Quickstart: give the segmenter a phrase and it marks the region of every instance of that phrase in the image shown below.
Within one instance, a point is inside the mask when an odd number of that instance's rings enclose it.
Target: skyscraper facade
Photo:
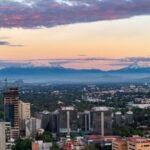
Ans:
[[[31,117],[31,113],[30,108],[30,106],[31,108],[30,103],[22,102],[24,101],[19,101],[19,112],[20,126],[20,130],[25,130],[25,120],[30,118]]]
[[[16,139],[19,137],[19,95],[18,88],[10,88],[5,92],[4,93],[4,117],[6,122],[10,122],[11,123],[12,131],[12,136],[15,140]]]
[[[41,119],[37,119],[37,118],[32,117],[30,118],[25,120],[25,136],[27,137],[31,137],[35,138],[37,130],[38,129],[42,128],[41,127]]]
[[[91,115],[90,111],[86,111],[82,112],[79,112],[78,115],[78,126],[79,130],[86,132],[89,132],[91,128],[91,117],[90,113]]]
[[[106,107],[93,107],[91,111],[91,120],[92,128],[92,132],[97,134],[101,134],[102,136],[107,135],[111,135],[112,133],[112,110],[110,108]]]
[[[67,107],[63,107],[59,110],[58,117],[58,128],[59,128],[58,130],[59,134],[67,134],[69,136],[71,132],[77,132],[77,127],[78,129],[77,124],[77,112],[75,108],[71,106]]]

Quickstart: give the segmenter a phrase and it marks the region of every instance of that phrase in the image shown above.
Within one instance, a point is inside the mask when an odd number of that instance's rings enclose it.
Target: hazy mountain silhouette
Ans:
[[[149,67],[130,66],[125,68],[117,70],[104,71],[95,69],[75,69],[59,67],[14,67],[4,68],[0,70],[0,77],[3,78],[9,78],[15,80],[21,79],[27,82],[119,82],[138,81],[144,78],[145,80],[150,78],[150,67]]]

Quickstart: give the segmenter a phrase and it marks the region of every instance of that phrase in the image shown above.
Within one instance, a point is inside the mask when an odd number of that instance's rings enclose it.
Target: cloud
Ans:
[[[70,59],[66,58],[54,59],[36,59],[17,61],[4,60],[0,60],[0,68],[15,67],[64,67],[68,68],[85,69],[91,69],[91,68],[108,70],[113,69],[120,69],[126,67],[132,66],[133,65],[137,65],[143,67],[150,67],[150,57],[137,57],[123,58],[117,59],[109,58],[91,57],[93,58],[88,57],[90,58],[74,58]]]
[[[0,27],[15,27],[32,28],[44,26],[45,27],[52,27],[58,25],[70,24],[82,22],[89,22],[103,20],[109,20],[116,19],[125,18],[142,15],[149,15],[150,13],[150,1],[148,0],[4,0],[0,0]]]
[[[80,66],[82,69],[82,65],[87,64],[92,64],[91,67],[91,68],[95,67],[94,65],[101,64],[101,66],[107,66],[111,68],[113,67],[114,69],[117,68],[121,68],[128,67],[132,65],[138,65],[142,67],[150,67],[150,57],[136,57],[120,58],[116,59],[112,58],[93,57],[87,57],[85,58],[78,58],[66,59],[68,58],[60,59],[43,60],[40,61],[48,61],[51,66],[58,67],[62,67],[60,66],[64,67],[71,66],[75,64],[79,64],[76,66]],[[97,69],[101,69],[102,68],[98,68],[97,66]],[[93,67],[92,66],[93,64]]]
[[[10,42],[6,41],[0,41],[0,46],[5,46],[18,47],[22,47],[24,45],[18,45],[20,44],[16,45],[18,44],[11,44]]]
[[[20,61],[22,62],[18,61],[14,61],[4,60],[0,60],[0,68],[3,69],[1,68],[15,67],[32,67],[32,64],[28,61]]]

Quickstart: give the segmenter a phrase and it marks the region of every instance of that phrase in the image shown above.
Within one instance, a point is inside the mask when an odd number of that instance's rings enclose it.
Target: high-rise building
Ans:
[[[112,110],[110,108],[106,107],[93,107],[91,111],[91,120],[92,128],[92,132],[96,134],[101,134],[102,136],[107,135],[111,135],[112,133]]]
[[[24,101],[19,101],[20,109],[20,118],[23,119],[27,119],[31,117],[30,104],[31,103],[22,102]]]
[[[6,141],[5,134],[5,122],[0,122],[0,150],[5,150]]]
[[[59,110],[55,110],[55,111],[51,113],[51,122],[50,120],[51,124],[50,122],[51,126],[51,132],[55,134],[59,133],[58,122],[59,124]]]
[[[41,119],[37,119],[37,118],[32,117],[30,118],[25,120],[25,136],[28,137],[35,137],[36,135],[37,129],[40,129],[41,127]]]
[[[59,109],[58,118],[58,130],[59,134],[68,134],[66,135],[70,136],[70,133],[73,132],[77,132],[77,110],[72,106],[68,106],[70,107],[61,107],[60,111]]]
[[[20,130],[25,130],[25,120],[30,118],[31,116],[30,103],[22,102],[24,101],[19,101],[19,111],[20,125]]]
[[[131,111],[127,111],[129,112],[126,112],[125,118],[126,120],[127,125],[128,124],[132,124],[134,121],[133,116],[133,112]]]
[[[116,113],[115,111],[114,118],[115,125],[119,126],[122,125],[122,113],[119,111],[117,111]]]
[[[79,112],[78,115],[78,126],[79,130],[86,132],[89,132],[91,128],[91,120],[90,111],[86,111],[82,112]]]
[[[51,113],[48,111],[43,111],[41,112],[35,113],[35,117],[39,119],[41,119],[42,123],[41,127],[44,129],[48,129],[49,127],[48,128],[50,121],[51,117]]]
[[[19,138],[19,95],[18,88],[10,88],[5,92],[4,93],[4,114],[5,120],[6,122],[10,122],[11,123],[12,131],[12,138],[16,139]]]
[[[11,138],[12,138],[11,127],[11,123],[9,122],[5,122],[5,132],[6,138],[6,142],[10,142]]]

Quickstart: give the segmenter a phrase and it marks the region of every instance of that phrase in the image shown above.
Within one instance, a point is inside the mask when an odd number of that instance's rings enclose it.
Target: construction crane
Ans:
[[[0,80],[1,83],[1,86],[3,91],[7,91],[9,85],[9,83],[16,81],[15,79],[10,79],[8,80],[8,78],[5,78],[6,79]],[[9,81],[9,82],[8,82]]]

